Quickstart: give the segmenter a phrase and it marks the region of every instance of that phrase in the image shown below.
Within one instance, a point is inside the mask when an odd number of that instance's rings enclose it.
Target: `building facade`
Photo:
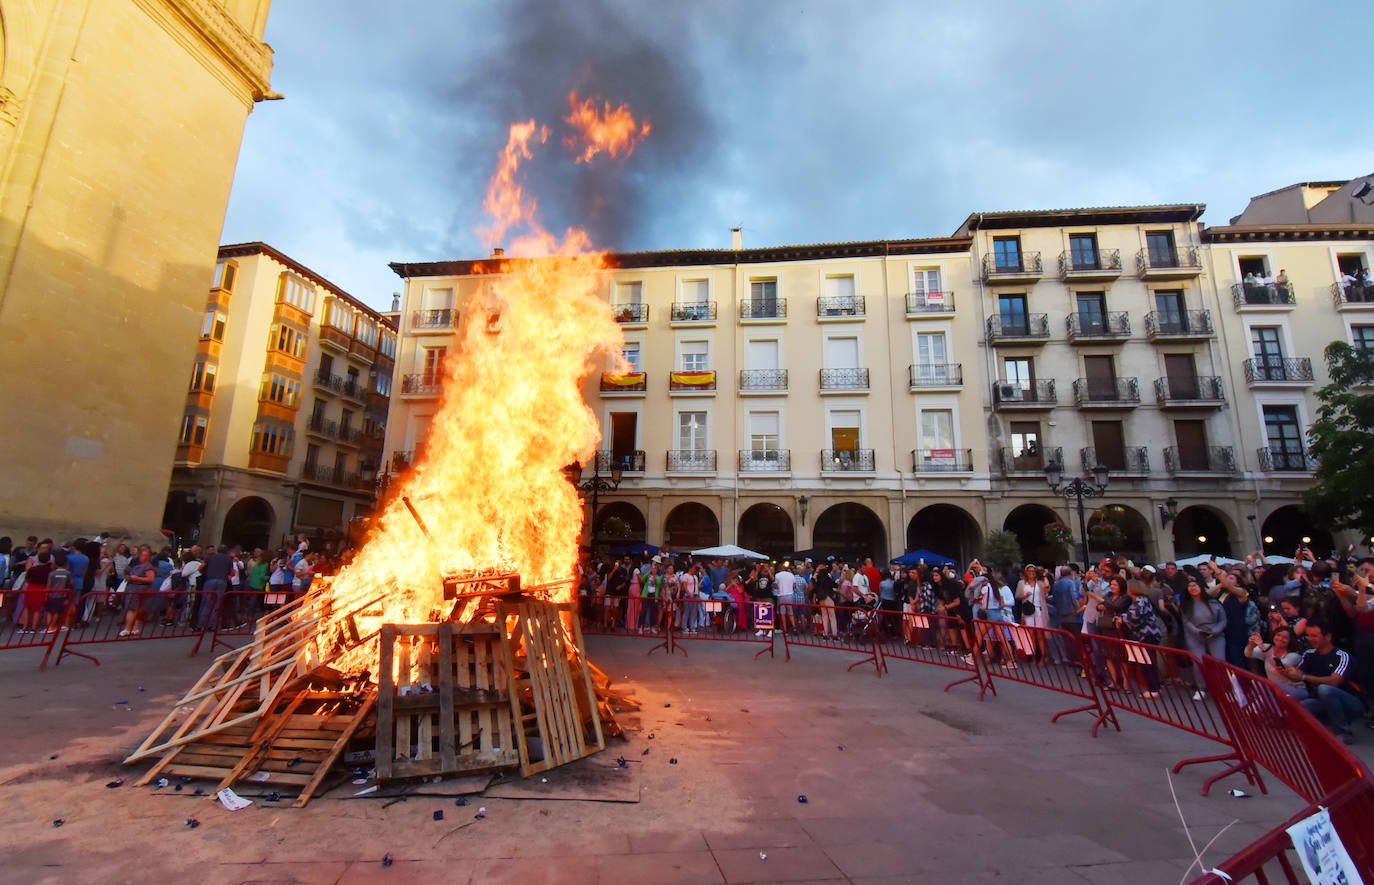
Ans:
[[[396,331],[387,319],[306,267],[262,242],[221,246],[214,282],[209,290],[188,383],[163,524],[181,539],[267,547],[301,532],[334,547],[356,540],[375,501],[397,345]]]
[[[184,392],[179,386],[192,352],[246,119],[255,102],[270,96],[271,49],[262,40],[270,0],[145,0],[113,3],[90,0],[6,0],[0,20],[0,298],[0,372],[12,400],[34,405],[18,419],[0,422],[5,471],[0,471],[0,534],[69,537],[110,529],[156,539]]]
[[[737,234],[731,250],[617,254],[604,277],[604,294],[625,334],[626,373],[609,365],[585,390],[604,432],[602,449],[583,477],[619,476],[619,486],[598,493],[588,541],[600,547],[640,541],[684,550],[729,541],[781,557],[809,551],[881,558],[919,547],[964,560],[978,553],[989,530],[1013,530],[1029,560],[1062,559],[1065,528],[1079,541],[1078,499],[1062,497],[1049,483],[1108,469],[1106,490],[1084,503],[1084,522],[1092,555],[1115,551],[1155,561],[1202,552],[1243,553],[1264,543],[1274,553],[1309,533],[1298,506],[1313,469],[1302,441],[1324,373],[1313,358],[1331,339],[1363,340],[1358,307],[1337,283],[1374,241],[1357,227],[1293,236],[1307,252],[1265,252],[1251,245],[1243,224],[1204,229],[1200,204],[975,214],[948,238],[743,249]],[[482,285],[482,261],[393,264],[404,281],[396,389],[386,446],[389,469],[404,470],[422,448],[440,396],[441,366],[456,345],[457,316]],[[1259,302],[1252,258],[1267,255],[1271,274],[1286,266],[1294,302]],[[1287,328],[1296,305],[1304,306],[1302,330]],[[1275,324],[1282,350],[1269,350]],[[1302,431],[1294,444],[1289,416]]]

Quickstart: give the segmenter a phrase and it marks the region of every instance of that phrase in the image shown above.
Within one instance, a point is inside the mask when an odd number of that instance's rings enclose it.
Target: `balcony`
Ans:
[[[327,324],[321,324],[319,334],[319,338],[321,345],[328,349],[334,350],[342,354],[348,354],[352,338],[350,333]]]
[[[671,304],[670,325],[713,324],[717,321],[717,304],[713,302],[675,302]]]
[[[1042,344],[1050,338],[1048,314],[1031,314],[1021,317],[1006,317],[1002,316],[992,317],[987,320],[987,341],[994,346],[1014,344]]]
[[[875,454],[873,449],[845,449],[843,450],[822,450],[820,454],[821,462],[821,469],[822,473],[839,472],[875,472]]]
[[[279,454],[257,451],[250,451],[248,458],[248,470],[263,470],[285,475],[290,461],[290,453]]]
[[[1110,452],[1091,447],[1085,447],[1080,450],[1080,460],[1085,474],[1091,474],[1099,464],[1108,468],[1111,474],[1140,475],[1149,473],[1149,460],[1147,447],[1126,447],[1120,451]]]
[[[1044,470],[1048,463],[1063,465],[1063,447],[1053,447],[1025,451],[1018,456],[1011,447],[1005,447],[1000,450],[1000,461],[1003,473],[1009,476],[1018,475],[1034,475],[1044,482]]]
[[[375,347],[368,344],[358,338],[354,338],[350,346],[349,355],[366,366],[371,366],[375,360],[377,352]]]
[[[442,393],[443,381],[442,376],[432,373],[404,374],[402,378],[401,391],[402,395],[420,398],[437,397]]]
[[[1333,302],[1338,311],[1355,310],[1374,310],[1374,282],[1335,282],[1330,286]]]
[[[1232,284],[1233,305],[1238,312],[1248,312],[1260,310],[1290,310],[1295,308],[1296,302],[1292,283],[1279,284],[1275,283],[1264,284],[1243,282]]]
[[[1148,249],[1140,249],[1136,256],[1137,271],[1140,278],[1146,280],[1172,280],[1193,278],[1199,276],[1203,271],[1202,252],[1199,246],[1181,246],[1168,253],[1159,253],[1151,254]]]
[[[790,458],[790,450],[774,449],[751,449],[738,451],[738,468],[741,473],[776,473],[787,472],[791,471]]]
[[[599,390],[605,396],[633,396],[640,397],[644,396],[647,389],[647,373],[639,372],[629,373],[602,373],[600,381]]]
[[[1295,358],[1265,357],[1244,360],[1244,371],[1247,384],[1250,388],[1263,387],[1309,387],[1315,382],[1310,358]]]
[[[603,474],[609,474],[612,469],[617,467],[627,473],[644,473],[646,459],[644,450],[620,452],[602,450],[597,452],[598,471]]]
[[[307,425],[307,434],[325,439],[333,439],[337,432],[337,421],[330,419],[326,419],[321,415],[311,415]]]
[[[954,292],[923,292],[921,293],[908,293],[906,297],[906,314],[908,319],[931,318],[953,315],[955,311]]]
[[[1100,314],[1071,313],[1066,318],[1066,326],[1068,337],[1071,343],[1086,344],[1125,340],[1131,336],[1131,327],[1128,311],[1113,311]]]
[[[716,450],[668,450],[666,459],[667,471],[671,473],[715,473],[717,469],[717,463]]]
[[[971,449],[925,449],[927,450],[912,450],[913,473],[924,474],[971,473],[973,469]]]
[[[788,388],[788,369],[748,369],[739,371],[739,391],[741,395],[768,394],[786,392]]]
[[[343,425],[341,425],[336,432],[335,439],[340,443],[352,447],[358,447],[361,442],[363,434],[359,428]]]
[[[1048,410],[1057,405],[1057,395],[1054,379],[1022,382],[1001,380],[994,382],[992,390],[994,407],[1000,410]]]
[[[353,400],[359,403],[366,403],[367,391],[366,385],[360,382],[356,376],[350,376],[343,379],[338,391],[346,398]]]
[[[1060,279],[1064,281],[1110,281],[1120,277],[1123,271],[1120,249],[1101,250],[1096,256],[1077,256],[1077,261],[1070,250],[1062,251],[1059,259],[1059,269]]]
[[[1140,404],[1140,393],[1137,378],[1080,378],[1073,381],[1074,403],[1081,409],[1109,409],[1134,408]]]
[[[638,326],[647,324],[649,319],[649,305],[642,303],[631,302],[612,306],[615,319],[618,324],[630,326]]]
[[[1262,472],[1296,472],[1309,473],[1315,470],[1317,466],[1317,461],[1305,452],[1265,447],[1261,447],[1256,452]]]
[[[982,278],[985,283],[994,285],[1033,282],[1043,278],[1043,268],[1040,252],[1026,252],[1021,254],[1020,261],[1016,263],[998,263],[994,254],[983,255],[982,268]]]
[[[1199,408],[1214,409],[1225,405],[1225,396],[1222,378],[1218,376],[1194,376],[1190,377],[1163,377],[1155,380],[1154,385],[1157,401],[1162,408]]]
[[[1209,310],[1187,310],[1185,311],[1162,313],[1155,311],[1148,313],[1145,318],[1147,339],[1154,342],[1205,341],[1215,337],[1215,332]]]
[[[717,387],[717,372],[709,371],[689,371],[671,372],[669,376],[669,393],[700,393],[707,394],[714,393]]]
[[[912,392],[923,390],[942,390],[959,389],[963,386],[962,364],[922,364],[909,366],[909,385]]]
[[[861,296],[845,296],[817,297],[817,316],[820,321],[863,319],[866,314],[866,305],[865,298]]]
[[[820,389],[822,393],[844,393],[865,392],[869,391],[869,370],[865,368],[833,368],[820,370]]]
[[[370,481],[363,479],[358,473],[349,471],[337,466],[332,467],[307,462],[300,468],[300,478],[304,481],[332,486],[343,489],[358,490],[367,488],[371,485]]]
[[[435,333],[447,333],[458,327],[459,312],[455,309],[445,308],[443,309],[417,310],[412,312],[410,330],[414,334]]]
[[[781,320],[787,318],[787,304],[786,299],[773,298],[771,299],[747,299],[740,302],[739,307],[739,319],[743,322],[761,322]]]
[[[1237,464],[1233,448],[1229,446],[1208,446],[1197,448],[1169,447],[1164,449],[1165,468],[1171,474],[1207,474],[1228,475],[1236,473]]]

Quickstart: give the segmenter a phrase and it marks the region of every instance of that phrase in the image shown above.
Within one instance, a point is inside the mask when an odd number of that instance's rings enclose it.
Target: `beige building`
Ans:
[[[270,0],[5,0],[0,15],[0,349],[0,372],[9,402],[28,405],[0,424],[5,469],[0,472],[0,534],[65,537],[122,528],[155,539],[185,393],[179,386],[191,358],[246,117],[257,101],[269,96],[270,49],[262,40]]]
[[[976,554],[990,529],[1013,530],[1032,560],[1063,557],[1046,526],[1062,524],[1079,540],[1078,502],[1051,489],[1051,473],[1066,481],[1108,468],[1106,489],[1083,503],[1093,557],[1115,550],[1154,561],[1206,551],[1244,553],[1262,542],[1276,553],[1307,535],[1317,547],[1332,540],[1306,526],[1298,506],[1313,466],[1303,453],[1321,368],[1307,375],[1298,354],[1315,355],[1333,338],[1374,341],[1374,289],[1367,332],[1357,318],[1365,308],[1338,285],[1344,272],[1371,265],[1369,230],[1350,223],[1315,234],[1313,221],[1287,223],[1284,251],[1251,245],[1243,224],[1204,230],[1201,204],[974,214],[949,238],[744,249],[737,234],[731,250],[617,254],[603,291],[625,333],[629,374],[604,373],[585,393],[601,420],[604,442],[596,464],[583,465],[582,480],[620,474],[619,486],[595,494],[597,546],[640,541],[682,549],[732,542],[780,556],[799,551],[883,557],[918,547],[962,559]],[[460,312],[480,288],[482,261],[393,264],[404,281],[395,398],[386,447],[392,469],[402,470],[423,447]],[[1262,256],[1271,275],[1286,267],[1284,290],[1312,309],[1302,329],[1289,328],[1293,304],[1245,297],[1246,274]],[[1261,350],[1261,377],[1252,361],[1276,324],[1282,351]]]
[[[389,321],[313,271],[262,242],[221,246],[213,285],[209,289],[188,382],[163,524],[181,539],[267,547],[304,532],[323,546],[358,539],[362,520],[374,506],[397,344],[396,331]]]

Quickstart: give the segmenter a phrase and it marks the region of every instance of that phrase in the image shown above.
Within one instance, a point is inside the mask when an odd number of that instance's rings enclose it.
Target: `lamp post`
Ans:
[[[623,479],[623,468],[618,465],[611,467],[609,478],[599,473],[600,461],[600,452],[593,456],[594,473],[592,478],[580,481],[582,465],[572,464],[567,469],[570,480],[576,488],[584,492],[591,492],[592,499],[589,538],[591,548],[594,556],[596,543],[596,524],[595,520],[599,507],[599,493],[603,491],[615,491]]]
[[[1052,493],[1067,498],[1076,498],[1083,566],[1088,567],[1089,558],[1084,499],[1103,495],[1107,486],[1109,475],[1108,468],[1099,463],[1093,470],[1093,477],[1074,478],[1064,485],[1063,481],[1063,466],[1057,462],[1052,462],[1045,467],[1044,472]]]

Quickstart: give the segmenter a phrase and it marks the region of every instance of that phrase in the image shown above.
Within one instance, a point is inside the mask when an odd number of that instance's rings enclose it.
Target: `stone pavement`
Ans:
[[[117,765],[206,667],[209,657],[187,658],[190,642],[171,641],[104,648],[101,668],[75,659],[42,673],[32,652],[0,653],[0,788],[0,856],[6,880],[30,882],[358,882],[391,881],[611,883],[881,882],[1176,883],[1193,858],[1172,800],[1166,769],[1180,758],[1212,752],[1209,742],[1126,715],[1122,730],[1092,739],[1083,715],[1049,723],[1064,698],[1027,687],[999,683],[1000,696],[980,703],[968,685],[942,692],[953,671],[896,661],[881,680],[868,667],[846,673],[847,654],[796,648],[792,661],[751,657],[756,647],[700,642],[688,644],[689,657],[644,656],[649,644],[635,639],[591,637],[590,657],[644,703],[629,742],[613,742],[599,763],[625,755],[641,785],[639,804],[483,798],[488,817],[479,823],[450,799],[413,797],[400,801],[318,799],[302,810],[258,806],[231,814],[210,800],[146,788],[104,789],[113,776],[133,781],[142,771]],[[1197,790],[1213,766],[1198,766],[1173,777],[1178,799],[1199,848],[1230,824],[1204,858],[1215,864],[1301,807],[1299,799],[1271,778],[1268,797],[1231,778],[1203,800]],[[1355,750],[1368,760],[1374,734],[1366,731]],[[1239,801],[1226,792],[1244,786],[1255,797]],[[193,815],[203,823],[193,831],[182,826]]]

